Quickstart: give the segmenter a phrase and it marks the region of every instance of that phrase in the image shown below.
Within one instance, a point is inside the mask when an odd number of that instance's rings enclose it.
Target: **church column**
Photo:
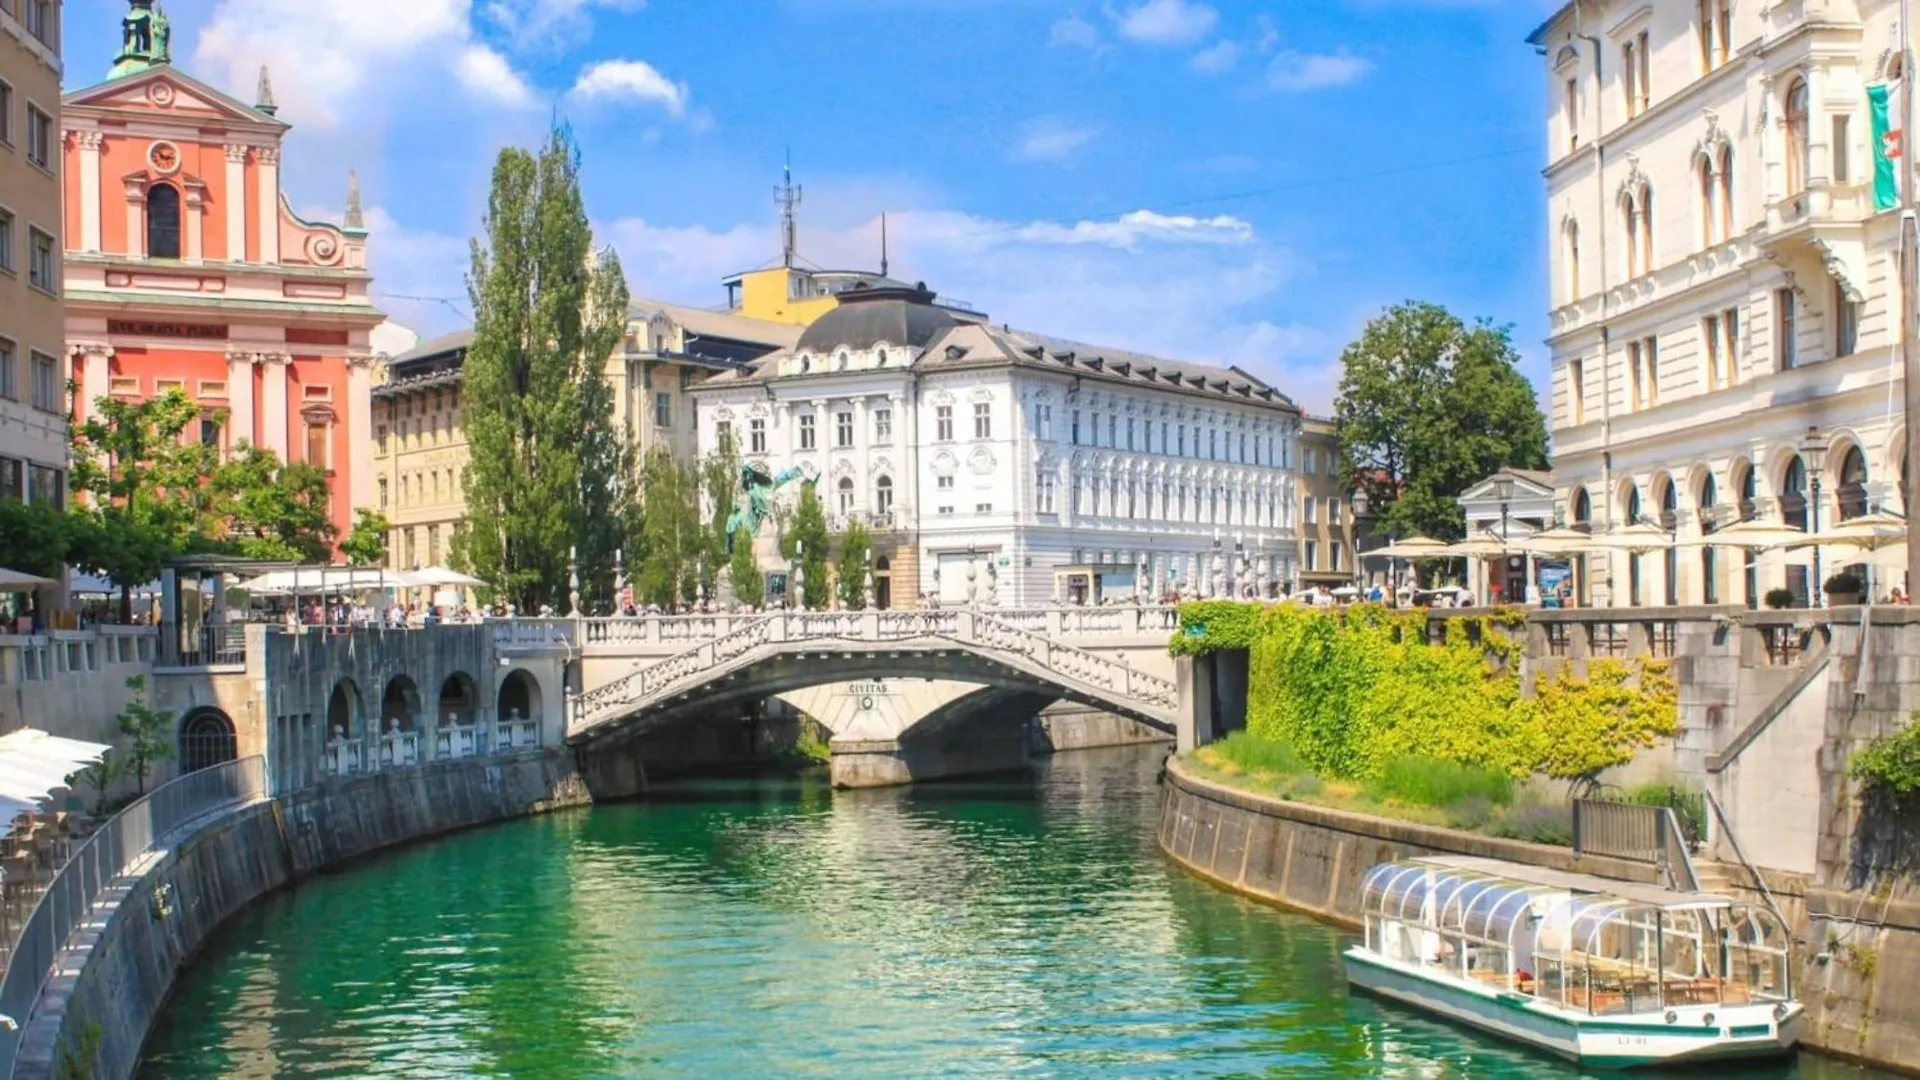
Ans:
[[[291,357],[284,353],[269,352],[259,354],[258,360],[263,366],[262,420],[263,428],[262,445],[278,454],[283,461],[288,459],[288,437],[287,386],[290,375]]]
[[[228,397],[230,410],[228,446],[235,447],[241,440],[253,445],[259,442],[255,421],[253,373],[255,361],[254,354],[230,350],[226,355],[228,366]]]
[[[279,196],[278,171],[280,152],[277,147],[263,147],[256,150],[259,242],[260,263],[272,265],[279,262]]]
[[[95,419],[99,416],[98,399],[110,395],[110,360],[115,350],[103,343],[85,342],[72,345],[77,368],[76,381],[79,385],[77,393],[80,419],[83,424]]]
[[[351,499],[349,507],[376,505],[374,493],[373,439],[369,427],[371,412],[370,398],[372,355],[362,353],[347,355],[348,378],[346,410],[350,473],[348,488]]]
[[[243,145],[228,145],[224,147],[226,161],[223,197],[225,203],[226,261],[240,263],[246,262],[245,173],[245,163],[247,148]]]
[[[80,165],[80,247],[83,252],[100,253],[102,229],[101,170],[102,133],[97,131],[81,131],[76,133]]]

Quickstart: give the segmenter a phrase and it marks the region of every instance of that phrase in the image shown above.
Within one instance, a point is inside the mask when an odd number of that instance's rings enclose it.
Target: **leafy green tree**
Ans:
[[[31,504],[12,498],[0,499],[0,551],[6,552],[6,564],[12,568],[50,578],[60,579],[78,527],[71,516],[44,504]]]
[[[728,573],[735,601],[739,604],[758,608],[764,603],[764,578],[754,553],[754,539],[744,526],[736,530],[728,566]]]
[[[863,523],[854,520],[841,535],[839,544],[840,552],[836,567],[837,590],[842,608],[848,610],[861,610],[867,606],[866,586],[867,564],[872,548],[871,534]]]
[[[1417,533],[1448,541],[1464,535],[1464,517],[1456,496],[1503,467],[1543,469],[1548,465],[1547,429],[1530,383],[1520,371],[1509,328],[1482,321],[1470,327],[1439,305],[1407,301],[1372,319],[1344,353],[1335,415],[1344,485],[1363,488],[1380,515],[1372,531],[1404,538]]]
[[[696,569],[703,550],[704,536],[697,500],[697,481],[691,470],[674,461],[664,448],[656,447],[647,457],[640,476],[644,501],[636,557],[635,591],[650,603],[664,607],[694,599],[698,584]]]
[[[365,507],[355,509],[355,523],[347,538],[341,544],[341,550],[351,564],[357,566],[376,566],[384,563],[387,553],[387,538],[392,525],[385,515]]]
[[[284,462],[270,449],[243,444],[215,469],[210,483],[218,522],[210,527],[227,548],[249,558],[274,559],[330,563],[336,529],[331,517],[331,487],[323,468],[304,462]]]
[[[718,446],[699,464],[700,501],[706,512],[705,532],[702,542],[702,556],[699,567],[704,573],[703,583],[709,596],[714,595],[719,568],[728,562],[727,522],[737,504],[740,488],[740,457],[728,425],[721,425]]]
[[[789,562],[799,561],[802,574],[802,606],[809,609],[826,608],[830,594],[828,575],[830,538],[823,509],[813,481],[804,481],[792,521],[781,537],[781,552]]]
[[[619,479],[632,471],[614,431],[612,395],[605,391],[605,365],[625,326],[626,290],[617,259],[595,251],[579,185],[579,158],[569,130],[556,126],[538,156],[517,148],[503,149],[496,160],[485,223],[486,239],[472,242],[469,290],[475,317],[475,337],[465,361],[462,422],[472,455],[464,480],[470,532],[465,551],[475,573],[524,610],[566,606],[570,555],[578,551],[595,593],[611,591],[613,557],[624,529]]]
[[[84,507],[76,511],[76,528],[69,558],[85,570],[104,575],[121,587],[121,617],[131,619],[131,589],[157,578],[166,559],[208,541],[218,528],[207,479],[219,465],[217,448],[189,435],[202,419],[200,406],[177,389],[144,401],[128,402],[106,397],[97,400],[95,417],[72,427],[70,487],[87,498]]]
[[[132,693],[131,699],[116,719],[120,731],[128,740],[122,755],[120,767],[123,774],[131,774],[135,779],[138,793],[144,794],[146,775],[152,763],[170,759],[174,756],[172,738],[173,714],[169,711],[154,709],[147,701],[145,675],[128,677],[125,684]]]

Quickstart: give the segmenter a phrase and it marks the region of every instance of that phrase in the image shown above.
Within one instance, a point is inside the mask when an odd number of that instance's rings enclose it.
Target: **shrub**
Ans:
[[[1539,801],[1528,801],[1508,809],[1492,827],[1496,836],[1542,844],[1567,847],[1573,844],[1572,810],[1570,805]]]
[[[1178,611],[1180,628],[1169,643],[1169,651],[1174,655],[1202,655],[1219,650],[1247,649],[1251,646],[1257,634],[1262,606],[1256,603],[1226,600],[1211,601],[1193,601],[1180,604]]]
[[[1641,659],[1632,666],[1614,659],[1590,660],[1586,680],[1576,678],[1569,664],[1536,684],[1536,698],[1527,704],[1533,716],[1530,735],[1538,740],[1538,769],[1560,779],[1591,778],[1606,769],[1629,763],[1636,752],[1678,732],[1677,685],[1665,662]]]
[[[1848,775],[1863,784],[1868,790],[1901,802],[1910,801],[1920,790],[1920,722],[1910,722],[1908,726],[1899,731],[1875,738],[1852,756],[1848,768]]]
[[[1797,602],[1797,595],[1792,591],[1785,588],[1775,588],[1767,591],[1763,598],[1767,607],[1777,610],[1790,608],[1795,606]]]
[[[1284,776],[1312,772],[1291,746],[1284,742],[1261,737],[1249,731],[1242,730],[1233,732],[1211,746],[1215,753],[1250,773],[1263,772]]]
[[[1457,807],[1470,801],[1484,802],[1488,807],[1512,803],[1514,783],[1512,777],[1505,773],[1450,761],[1423,757],[1402,757],[1388,761],[1381,775],[1370,787],[1376,798],[1439,808]]]
[[[1844,571],[1828,578],[1824,584],[1824,588],[1827,593],[1859,594],[1864,591],[1864,583],[1859,577]]]
[[[1683,834],[1690,843],[1698,844],[1704,840],[1706,811],[1704,795],[1697,790],[1667,782],[1658,781],[1637,785],[1625,793],[1625,801],[1644,806],[1667,807],[1673,809]]]

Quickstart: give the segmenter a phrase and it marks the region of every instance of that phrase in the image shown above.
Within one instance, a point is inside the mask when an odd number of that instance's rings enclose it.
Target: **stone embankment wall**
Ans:
[[[451,831],[591,802],[568,751],[549,751],[507,758],[465,759],[332,782],[213,819],[112,891],[95,927],[70,946],[23,1035],[16,1080],[53,1080],[57,1077],[123,1078],[131,1076],[150,1027],[164,1005],[178,971],[228,919],[265,894],[370,852]]]
[[[1157,831],[1162,850],[1190,871],[1236,892],[1358,929],[1361,886],[1367,869],[1380,862],[1437,853],[1484,856],[1623,880],[1653,882],[1652,866],[1608,858],[1578,857],[1570,850],[1355,814],[1242,792],[1200,778],[1176,759],[1169,763]],[[1798,950],[1797,993],[1809,1013],[1803,1045],[1823,1053],[1920,1076],[1920,996],[1902,990],[1920,984],[1920,904],[1882,894],[1817,887],[1806,876],[1769,872],[1766,884],[1791,925]],[[1730,891],[1755,904],[1764,903],[1749,874],[1721,863]]]

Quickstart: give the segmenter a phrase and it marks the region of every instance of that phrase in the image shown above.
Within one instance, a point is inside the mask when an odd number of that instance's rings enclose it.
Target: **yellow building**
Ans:
[[[465,330],[432,339],[388,362],[382,383],[373,390],[376,508],[389,520],[388,566],[399,570],[446,565],[456,527],[466,518],[462,478],[470,454],[460,420],[463,363],[474,333]],[[679,461],[691,462],[695,448],[691,387],[710,375],[798,342],[801,326],[641,299],[630,304],[627,334],[605,369],[616,396],[616,419],[624,432],[632,433],[642,456],[662,446]]]
[[[1299,441],[1300,463],[1298,490],[1300,502],[1297,515],[1298,573],[1295,590],[1324,585],[1330,589],[1354,583],[1358,575],[1353,564],[1354,525],[1349,495],[1342,487],[1339,476],[1338,443],[1332,421],[1324,418],[1303,417]]]

